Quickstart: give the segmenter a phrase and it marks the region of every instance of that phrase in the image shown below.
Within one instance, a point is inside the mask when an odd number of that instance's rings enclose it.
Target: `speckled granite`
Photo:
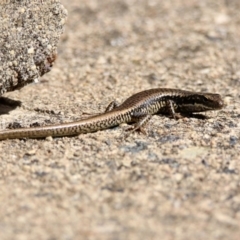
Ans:
[[[58,0],[50,1],[42,1],[38,0],[32,1],[27,0],[17,1],[12,0],[8,1],[1,1],[0,6],[0,58],[1,62],[0,69],[0,95],[8,91],[12,91],[20,88],[27,84],[38,80],[38,78],[51,70],[52,65],[56,58],[57,54],[57,45],[60,37],[63,31],[63,27],[66,19],[67,11]]]
[[[122,138],[126,125],[93,133],[72,137],[37,140],[9,140],[0,142],[0,239],[94,240],[146,240],[206,240],[239,240],[240,232],[240,67],[240,0],[169,0],[61,0],[69,14],[62,40],[59,45],[58,59],[51,72],[43,76],[37,84],[31,84],[17,91],[4,94],[8,98],[21,101],[22,105],[6,114],[0,115],[0,129],[6,129],[11,123],[25,127],[67,122],[89,116],[83,112],[94,113],[103,112],[108,104],[115,99],[120,103],[134,93],[146,89],[158,87],[167,87],[198,91],[220,93],[228,105],[219,111],[207,112],[208,119],[185,118],[177,120],[162,116],[154,116],[150,121],[147,135],[133,133],[126,140]]]

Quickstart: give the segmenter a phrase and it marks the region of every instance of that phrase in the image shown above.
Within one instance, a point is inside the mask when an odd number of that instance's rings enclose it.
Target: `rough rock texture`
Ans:
[[[4,97],[22,101],[22,105],[7,114],[0,115],[0,130],[17,124],[25,127],[66,122],[86,117],[83,112],[94,113],[103,112],[108,104],[115,99],[120,103],[134,93],[145,89],[159,87],[171,87],[196,91],[217,92],[229,103],[223,110],[205,113],[210,119],[185,118],[177,120],[162,116],[154,116],[150,122],[147,135],[133,133],[126,139],[122,138],[126,125],[76,137],[0,141],[0,240],[23,240],[27,239],[52,240],[193,240],[239,240],[240,232],[240,75],[240,0],[234,0],[78,0],[62,0],[62,4],[67,8],[69,14],[62,40],[58,48],[58,58],[51,72],[43,76],[37,84],[31,84],[17,91],[4,94]]]
[[[1,1],[0,10],[0,59],[1,63],[0,68],[0,95],[7,91],[12,91],[36,80],[45,73],[49,72],[53,63],[56,58],[56,52],[57,44],[62,33],[64,24],[66,19],[67,12],[58,0],[50,1],[41,1],[37,0],[33,1],[26,0],[18,1],[13,0],[11,1]]]

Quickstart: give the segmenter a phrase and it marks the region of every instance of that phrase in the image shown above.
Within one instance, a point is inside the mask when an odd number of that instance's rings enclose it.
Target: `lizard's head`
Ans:
[[[207,93],[194,93],[196,94],[192,94],[185,98],[182,98],[182,100],[179,107],[180,109],[178,110],[185,112],[199,112],[213,110],[217,110],[221,109],[225,106],[224,102],[222,98],[219,94]]]

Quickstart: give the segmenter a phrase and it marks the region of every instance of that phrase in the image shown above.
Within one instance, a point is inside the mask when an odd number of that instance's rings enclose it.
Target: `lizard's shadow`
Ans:
[[[179,118],[185,118],[183,117],[192,118],[200,119],[202,120],[209,119],[209,117],[203,114],[197,113],[181,113],[181,117]],[[166,114],[164,113],[159,114],[162,115],[172,118],[172,116],[170,116],[170,115],[166,113]]]
[[[210,117],[206,115],[197,113],[196,115],[196,113],[194,114],[187,115],[188,117],[193,118],[205,120],[205,119],[209,119]]]
[[[7,114],[11,111],[15,109],[20,106],[21,106],[22,102],[20,101],[15,100],[5,97],[0,97],[0,115]]]

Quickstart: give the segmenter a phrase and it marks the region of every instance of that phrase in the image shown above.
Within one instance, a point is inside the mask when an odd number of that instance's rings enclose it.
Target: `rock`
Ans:
[[[59,0],[46,1],[34,0],[31,1],[27,0],[15,1],[17,0],[11,0],[7,1],[1,1],[0,6],[0,78],[0,96],[5,92],[21,88],[27,84],[38,80],[38,78],[51,70],[52,65],[56,58],[57,54],[57,44],[62,33],[64,24],[67,16],[67,10],[60,4]]]

